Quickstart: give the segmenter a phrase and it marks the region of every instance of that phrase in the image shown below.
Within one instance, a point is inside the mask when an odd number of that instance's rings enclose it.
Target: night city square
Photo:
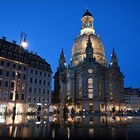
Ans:
[[[0,0],[0,10],[1,14],[0,31],[0,139],[94,139],[121,139],[125,140],[140,139],[140,62],[139,54],[140,50],[140,27],[140,2],[137,0],[119,0],[115,1],[109,0],[22,0],[6,0],[4,1]]]

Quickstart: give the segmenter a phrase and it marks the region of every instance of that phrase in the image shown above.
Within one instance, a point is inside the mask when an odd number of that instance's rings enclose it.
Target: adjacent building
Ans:
[[[3,37],[0,41],[0,114],[8,113],[12,113],[13,111],[13,107],[16,106],[16,113],[34,112],[41,111],[39,110],[47,111],[48,106],[50,105],[51,99],[51,89],[52,71],[50,65],[42,58],[38,55],[34,53],[24,49],[21,45],[17,45],[15,41],[11,42],[6,41],[6,37]]]
[[[136,88],[128,87],[129,88],[124,88],[124,101],[126,109],[126,111],[133,111],[131,112],[136,111],[140,111],[140,88]]]
[[[87,9],[81,20],[82,22],[82,28],[80,33],[76,39],[75,38],[74,44],[72,50],[72,57],[68,66],[67,67],[63,48],[60,56],[59,65],[55,74],[54,79],[54,98],[55,108],[59,110],[63,109],[65,105],[70,112],[73,107],[77,113],[82,111],[95,112],[118,111],[121,109],[124,109],[122,97],[124,86],[124,76],[120,69],[118,62],[117,56],[115,52],[114,47],[113,49],[111,59],[109,65],[105,56],[104,48],[100,36],[95,33],[94,24],[94,19],[91,13]]]

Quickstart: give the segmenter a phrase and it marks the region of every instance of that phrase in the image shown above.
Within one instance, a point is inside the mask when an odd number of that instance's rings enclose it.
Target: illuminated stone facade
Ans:
[[[50,105],[51,97],[51,78],[52,72],[50,66],[46,61],[36,54],[33,54],[33,53],[26,50],[21,46],[17,45],[15,41],[11,43],[12,42],[5,41],[7,40],[3,37],[0,41],[0,114],[4,114],[6,113],[10,114],[13,113],[13,108],[15,104],[16,106],[16,112],[17,114],[30,112],[37,112],[40,105],[41,109],[46,108]]]
[[[85,52],[87,44],[88,35],[90,35],[91,43],[92,41],[92,46],[94,50],[93,57],[95,57],[97,62],[98,62],[103,65],[106,65],[107,64],[105,56],[104,49],[102,42],[98,34],[97,36],[94,29],[93,22],[94,20],[92,16],[89,12],[88,9],[85,14],[83,16],[81,20],[82,22],[82,27],[80,35],[76,38],[72,49],[72,58],[71,62],[73,66],[80,64],[84,59],[86,56],[86,52]]]
[[[93,23],[94,20],[90,12],[87,10],[82,18],[82,29],[80,35],[75,39],[74,45],[72,49],[72,58],[70,63],[67,67],[63,50],[60,56],[59,62],[59,66],[55,74],[54,79],[54,102],[58,104],[56,105],[60,110],[65,106],[71,111],[72,106],[77,113],[82,111],[95,112],[117,111],[123,107],[122,102],[122,96],[124,85],[124,77],[119,67],[117,57],[114,49],[113,48],[110,64],[108,64],[105,57],[104,48],[102,44],[101,40],[98,35],[95,34]]]

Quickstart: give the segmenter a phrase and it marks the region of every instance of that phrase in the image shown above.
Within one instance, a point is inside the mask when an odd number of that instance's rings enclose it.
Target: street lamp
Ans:
[[[20,46],[24,48],[26,48],[28,45],[27,40],[26,42],[27,34],[26,33],[22,31],[21,33],[20,40]]]
[[[21,54],[21,49],[22,47],[25,48],[29,45],[28,44],[26,40],[27,34],[25,32],[21,32],[20,41],[19,48],[20,46],[19,54]],[[16,105],[17,91],[17,86],[18,84],[17,85],[18,81],[19,72],[17,68],[16,75],[16,87],[15,96],[15,100],[13,110],[13,122],[15,120],[16,110]],[[19,59],[17,64],[19,65],[20,59]],[[20,57],[19,56],[19,58],[20,58]]]

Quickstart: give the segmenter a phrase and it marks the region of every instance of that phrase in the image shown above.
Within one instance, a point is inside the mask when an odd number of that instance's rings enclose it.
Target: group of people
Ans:
[[[69,111],[66,106],[64,106],[63,111],[63,116],[66,117],[67,115],[68,112],[69,114]],[[73,115],[75,114],[75,111],[73,107],[71,109],[71,113],[70,111],[71,115]]]

